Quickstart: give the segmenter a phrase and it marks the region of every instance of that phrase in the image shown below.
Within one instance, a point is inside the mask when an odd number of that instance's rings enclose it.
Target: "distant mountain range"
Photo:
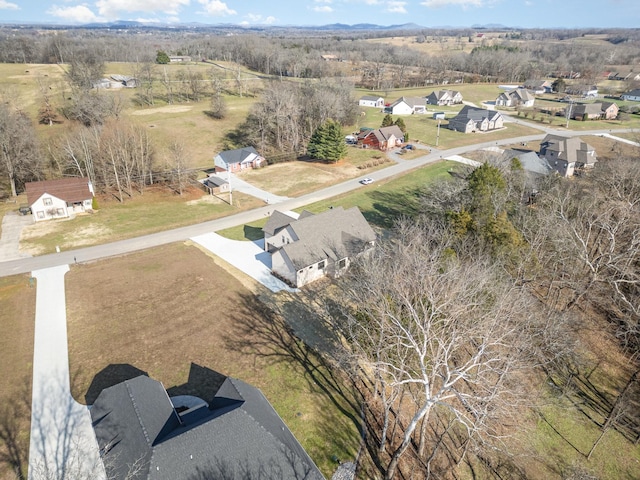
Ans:
[[[174,30],[191,29],[204,30],[213,29],[258,30],[262,31],[284,29],[315,31],[392,31],[405,30],[410,31],[432,29],[458,29],[467,28],[487,30],[507,30],[511,28],[500,24],[474,25],[470,27],[454,26],[435,26],[427,27],[412,23],[385,26],[367,23],[363,23],[351,25],[339,23],[316,26],[282,25],[249,25],[227,24],[208,24],[196,22],[189,23],[171,24],[118,20],[118,21],[99,23],[91,23],[79,25],[47,24],[11,24],[22,27],[56,28],[119,29],[169,29]]]

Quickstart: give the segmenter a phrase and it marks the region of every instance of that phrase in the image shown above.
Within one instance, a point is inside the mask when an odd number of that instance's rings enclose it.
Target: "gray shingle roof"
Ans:
[[[277,210],[274,210],[264,226],[263,231],[267,234],[271,236],[275,235],[276,232],[282,228],[288,225],[297,219]]]
[[[255,148],[250,146],[239,149],[224,151],[219,153],[219,155],[225,163],[230,164],[240,163],[252,154],[260,156],[259,155]]]
[[[166,392],[160,383],[145,376],[140,376],[103,390],[91,410],[91,414],[98,443],[102,450],[107,474],[117,478],[125,478],[131,464],[137,461],[144,466],[132,479],[152,479],[224,478],[230,480],[252,478],[279,479],[323,479],[321,473],[259,390],[239,380],[227,378],[208,407],[204,405],[180,416],[181,424]]]
[[[302,218],[290,224],[298,240],[283,246],[282,250],[292,262],[296,269],[301,269],[327,258],[338,260],[361,252],[365,244],[375,240],[375,234],[360,211],[356,206],[345,211],[342,207],[337,207],[318,214]]]
[[[536,152],[531,151],[529,152],[524,152],[510,149],[504,151],[502,159],[508,161],[517,157],[525,171],[542,175],[547,175],[554,171],[554,170],[546,159],[538,156]]]
[[[548,152],[551,151],[555,152],[558,159],[572,163],[580,161],[579,152],[593,152],[594,148],[578,137],[565,137],[549,134],[542,140],[540,147],[541,154],[544,155]]]
[[[501,115],[499,112],[465,105],[460,111],[454,118],[458,121],[462,119],[467,120],[471,119],[476,122],[480,122],[486,118],[490,121],[494,120]]]

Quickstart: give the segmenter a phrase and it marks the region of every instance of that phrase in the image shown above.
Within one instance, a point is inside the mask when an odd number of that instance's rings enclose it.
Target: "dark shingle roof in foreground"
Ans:
[[[161,383],[144,376],[140,376],[103,390],[91,410],[94,428],[109,478],[186,480],[223,479],[229,480],[274,479],[323,479],[322,474],[259,390],[237,379],[226,378],[211,403],[197,402],[190,408],[178,414]],[[133,476],[129,477],[133,464],[140,468]]]

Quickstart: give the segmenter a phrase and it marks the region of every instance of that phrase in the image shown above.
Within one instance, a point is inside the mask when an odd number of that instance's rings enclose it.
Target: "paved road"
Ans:
[[[111,243],[64,252],[0,263],[0,277],[29,272],[38,269],[73,263],[76,258],[78,262],[90,261],[112,256],[120,255],[174,242],[183,241],[192,237],[251,222],[267,216],[276,208],[280,210],[293,210],[318,201],[334,197],[362,187],[358,181],[366,176],[365,175],[299,197],[286,200],[274,205],[270,205],[203,223]],[[454,155],[462,155],[466,152],[490,147],[541,140],[545,133],[485,142],[446,150],[432,151],[427,155],[408,162],[402,162],[366,175],[374,180],[378,181],[398,175]],[[549,133],[555,133],[567,136],[603,135],[609,133],[622,133],[636,131],[631,129],[608,130],[572,131],[557,130],[515,119],[514,123],[535,127]],[[480,139],[482,134],[476,134]]]
[[[47,478],[89,478],[100,480],[107,478],[98,454],[98,446],[93,431],[89,410],[72,398],[70,390],[64,277],[69,268],[67,264],[36,271],[32,274],[37,280],[33,372],[31,429],[28,476],[29,480],[37,480]]]

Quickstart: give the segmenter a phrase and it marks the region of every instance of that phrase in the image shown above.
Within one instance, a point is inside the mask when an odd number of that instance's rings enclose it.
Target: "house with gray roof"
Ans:
[[[266,160],[256,151],[254,147],[250,146],[239,149],[224,151],[215,156],[214,161],[215,168],[217,172],[227,171],[236,172],[246,169],[257,168],[264,166],[266,164]]]
[[[441,106],[446,105],[451,105],[458,104],[462,103],[463,98],[461,93],[458,91],[450,90],[444,89],[446,90],[438,90],[434,91],[426,97],[427,104],[432,105],[437,105]]]
[[[634,89],[621,95],[621,99],[627,101],[631,101],[640,102],[640,89]]]
[[[578,137],[565,137],[557,135],[549,134],[541,141],[539,155],[547,160],[550,166],[562,176],[567,177],[573,176],[576,170],[581,169],[588,169],[593,167],[597,161],[595,149]]]
[[[478,108],[465,105],[457,115],[449,120],[448,128],[451,130],[467,133],[488,131],[502,128],[504,120],[501,114],[497,111]]]
[[[400,128],[396,125],[386,126],[378,129],[362,129],[357,138],[357,142],[362,145],[371,148],[376,148],[383,151],[398,146],[404,142],[404,134]]]
[[[495,104],[498,106],[514,107],[518,106],[527,107],[533,107],[535,100],[535,96],[527,90],[522,88],[517,88],[501,93],[497,98]]]
[[[426,100],[422,97],[401,97],[389,106],[385,108],[385,112],[398,115],[418,114],[422,114],[426,113]]]
[[[359,106],[370,107],[375,107],[380,108],[384,107],[384,98],[379,96],[366,95],[359,98]]]
[[[324,478],[314,463],[260,391],[242,381],[226,377],[212,398],[204,399],[191,395],[170,396],[161,383],[146,376],[142,375],[102,390],[91,409],[93,427],[108,478],[135,480],[219,479],[242,480],[255,478],[296,480],[301,479],[320,480]]]
[[[354,207],[345,210],[340,206],[318,214],[305,211],[297,218],[275,210],[263,228],[265,241],[264,246],[265,250],[271,253],[272,273],[295,287],[299,287],[325,276],[337,277],[346,271],[353,259],[373,247],[375,243],[376,235],[358,208]]]

